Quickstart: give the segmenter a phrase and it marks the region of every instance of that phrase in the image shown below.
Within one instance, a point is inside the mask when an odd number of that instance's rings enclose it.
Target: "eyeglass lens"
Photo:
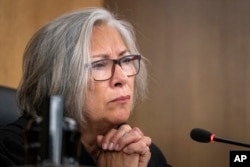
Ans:
[[[140,66],[140,62],[141,56],[139,55],[128,55],[130,56],[125,56],[119,59],[114,59],[116,60],[111,59],[107,59],[96,61],[91,63],[92,67],[92,74],[95,80],[107,80],[111,78],[112,77],[115,70],[112,68],[116,68],[113,66],[116,64],[120,65],[124,73],[128,76],[132,76],[136,75],[139,71]]]

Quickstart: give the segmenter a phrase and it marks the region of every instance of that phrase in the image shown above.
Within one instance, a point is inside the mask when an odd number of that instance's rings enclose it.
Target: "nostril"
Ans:
[[[123,86],[122,85],[122,83],[118,82],[119,83],[115,83],[115,87]]]

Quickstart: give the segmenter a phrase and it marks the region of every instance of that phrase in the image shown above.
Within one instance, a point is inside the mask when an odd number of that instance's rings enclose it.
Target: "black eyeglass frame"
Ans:
[[[127,77],[129,77],[134,76],[138,74],[140,70],[140,63],[142,56],[138,54],[133,54],[125,56],[124,56],[118,59],[104,59],[91,62],[91,66],[95,63],[102,62],[100,61],[107,60],[111,60],[113,63],[111,70],[111,76],[109,78],[101,80],[97,79],[96,80],[92,73],[92,69],[91,72],[92,76],[95,81],[104,81],[109,80],[113,77],[115,70],[115,65],[118,64],[121,68],[122,69],[123,69],[121,64],[122,60],[126,59],[126,58],[134,56],[132,57],[134,57],[133,60],[136,60],[134,59],[138,60],[138,68],[136,73],[131,75],[127,75]]]

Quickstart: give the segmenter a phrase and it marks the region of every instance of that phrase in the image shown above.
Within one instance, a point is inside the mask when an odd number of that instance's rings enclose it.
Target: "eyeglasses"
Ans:
[[[121,68],[123,71],[128,77],[137,75],[138,74],[140,69],[140,65],[141,55],[127,55],[129,56],[125,56],[119,59],[107,59],[95,61],[91,63],[91,72],[94,79],[94,80],[99,81],[103,81],[111,79],[115,71],[115,65],[118,64]]]

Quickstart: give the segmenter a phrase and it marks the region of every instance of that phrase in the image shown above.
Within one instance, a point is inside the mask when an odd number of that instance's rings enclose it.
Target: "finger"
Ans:
[[[111,139],[113,136],[117,131],[116,129],[112,129],[104,136],[103,137],[101,145],[103,150],[112,150],[114,146],[114,144],[111,140]]]
[[[147,151],[149,151],[149,147],[152,141],[150,137],[145,136],[141,138],[142,139],[137,142],[133,143],[132,143],[126,146],[123,150],[124,152],[129,154],[134,153],[144,154]]]
[[[138,153],[142,155],[149,151],[149,148],[144,142],[140,141],[139,142],[130,144],[131,145],[126,146],[123,150],[123,152],[127,153],[128,154]]]
[[[115,127],[115,129],[119,129],[121,126],[128,125],[128,123],[124,122],[122,123],[121,123]]]
[[[117,146],[117,142],[127,131],[131,130],[131,128],[128,124],[124,124],[120,126],[119,129],[115,129],[115,128],[110,130],[106,135],[105,134],[101,140],[101,137],[97,138],[97,141],[101,142],[98,145],[100,146],[101,144],[102,149],[105,150],[109,150],[111,151],[115,149],[116,147],[119,147],[119,145]]]
[[[122,137],[124,137],[132,128],[127,124],[125,124],[121,126],[119,127],[121,128],[117,129],[116,133],[114,133],[112,137],[111,136],[110,141],[114,143],[115,144],[117,144],[118,140]]]
[[[142,136],[144,136],[143,132],[137,127],[134,127],[133,130],[135,130]]]
[[[141,141],[145,143],[149,148],[150,144],[151,146],[152,140],[151,138],[147,136],[143,136],[141,139]]]
[[[142,137],[141,135],[136,129],[132,129],[132,130],[127,133],[126,133],[119,139],[115,148],[116,151],[120,151],[121,150],[126,146],[132,143],[135,143],[142,139],[143,135]]]

